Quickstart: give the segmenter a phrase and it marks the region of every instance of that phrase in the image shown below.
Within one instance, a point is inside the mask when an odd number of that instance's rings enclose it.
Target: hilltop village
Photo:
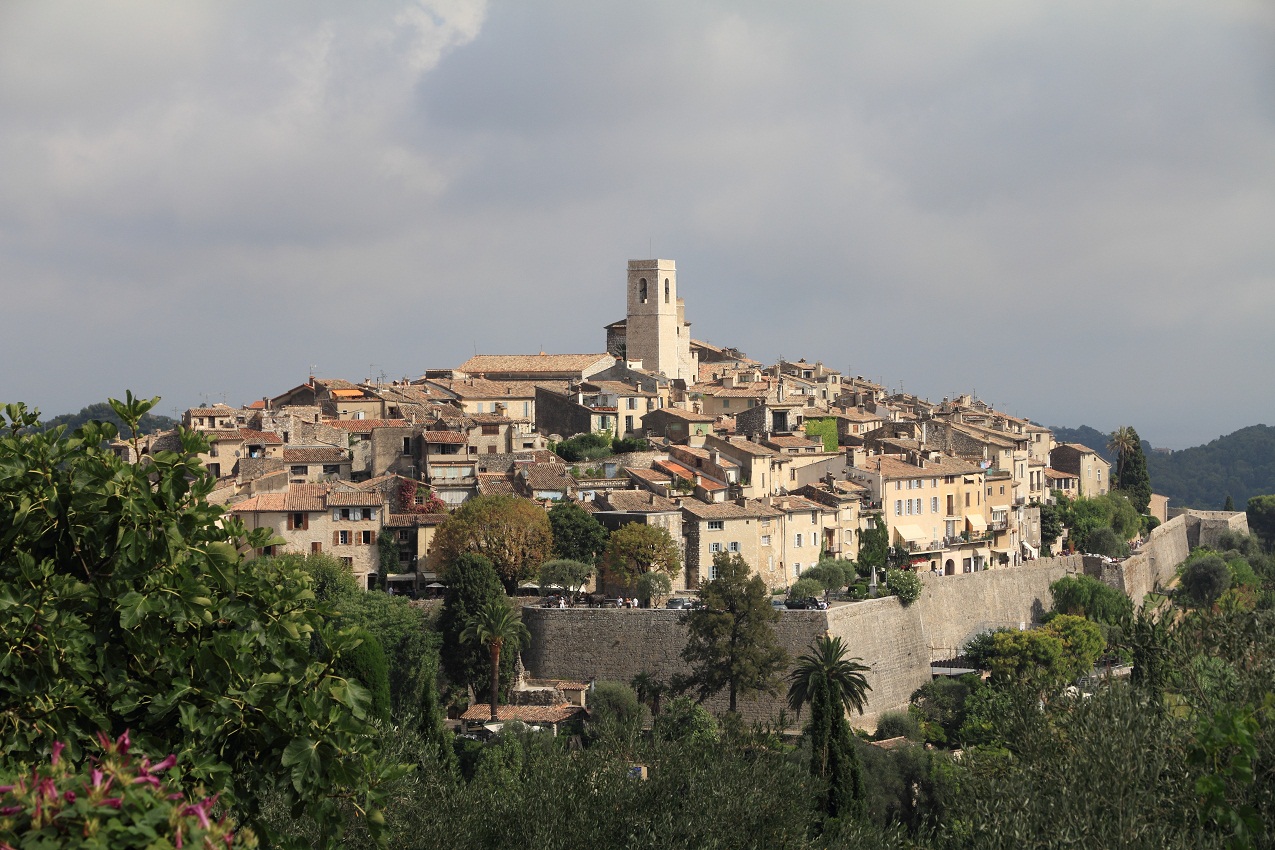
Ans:
[[[1042,545],[1039,506],[1059,494],[1094,496],[1108,492],[1111,466],[1089,446],[1056,443],[1048,429],[996,410],[969,395],[932,402],[802,359],[765,365],[734,349],[693,339],[673,260],[628,261],[626,317],[605,327],[605,351],[580,354],[479,354],[453,368],[428,368],[417,379],[361,381],[316,377],[238,408],[222,404],[186,410],[182,425],[208,437],[209,450],[198,458],[218,481],[210,498],[252,527],[272,527],[287,551],[329,553],[347,563],[366,587],[391,583],[412,594],[439,579],[431,538],[450,510],[478,495],[505,494],[546,506],[573,500],[611,530],[632,522],[662,526],[683,551],[673,590],[692,591],[711,576],[714,554],[740,553],[775,591],[787,587],[822,557],[855,559],[864,532],[884,525],[891,546],[907,555],[911,569],[944,575],[1011,568],[1052,553]],[[551,449],[578,435],[606,435],[632,451],[571,463]],[[179,447],[176,431],[145,436],[141,453]],[[392,574],[379,554],[386,537],[393,540],[400,568]]]

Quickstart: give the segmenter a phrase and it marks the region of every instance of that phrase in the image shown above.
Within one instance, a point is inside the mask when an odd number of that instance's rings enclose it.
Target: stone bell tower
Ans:
[[[676,264],[671,259],[628,260],[627,286],[626,350],[629,359],[642,361],[642,368],[648,371],[659,372],[672,379],[682,379],[690,383],[697,381],[696,368],[691,356],[690,325],[684,319],[684,305],[677,293]]]

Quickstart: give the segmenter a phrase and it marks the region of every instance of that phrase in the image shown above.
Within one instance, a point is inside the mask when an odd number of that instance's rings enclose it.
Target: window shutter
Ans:
[[[309,517],[308,512],[303,514],[303,527],[302,525],[303,530],[308,530],[309,526],[309,522],[308,521]]]
[[[333,531],[333,545],[339,545],[339,539],[340,531]]]
[[[290,511],[287,515],[287,530],[293,530],[294,526],[294,515]]]
[[[376,544],[377,540],[377,531],[370,531],[370,544]]]
[[[354,534],[354,545],[362,545],[362,534],[356,531]]]

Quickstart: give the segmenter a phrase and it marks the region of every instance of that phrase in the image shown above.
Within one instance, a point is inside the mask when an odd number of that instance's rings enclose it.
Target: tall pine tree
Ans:
[[[1118,472],[1116,484],[1117,488],[1123,491],[1140,514],[1145,514],[1149,506],[1152,489],[1146,465],[1146,459],[1140,439],[1135,429],[1127,427],[1131,445],[1123,448],[1118,459]]]

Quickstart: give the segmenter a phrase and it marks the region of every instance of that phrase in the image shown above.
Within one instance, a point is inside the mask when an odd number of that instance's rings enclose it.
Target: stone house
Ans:
[[[1106,494],[1110,488],[1110,464],[1095,451],[1081,444],[1075,443],[1064,443],[1056,446],[1050,453],[1050,467],[1057,471],[1073,474],[1077,479],[1078,496],[1093,497]]]
[[[375,583],[379,567],[378,535],[386,507],[381,493],[364,491],[339,483],[290,484],[283,493],[269,493],[251,497],[232,505],[230,512],[243,520],[248,528],[268,528],[285,541],[282,545],[267,547],[252,554],[256,556],[278,554],[283,552],[312,553],[324,552],[338,558],[351,568],[362,586],[368,587]]]
[[[739,554],[771,589],[786,587],[791,583],[784,561],[784,513],[761,500],[742,499],[721,503],[706,503],[691,499],[684,500],[681,505],[683,535],[685,539],[685,580],[687,588],[698,588],[700,583],[716,578],[712,560],[717,553]]]

